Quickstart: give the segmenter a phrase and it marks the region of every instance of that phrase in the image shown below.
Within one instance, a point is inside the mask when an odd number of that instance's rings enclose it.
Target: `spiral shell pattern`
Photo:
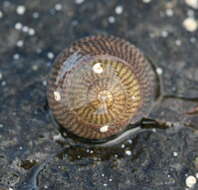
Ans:
[[[88,139],[104,139],[118,134],[125,130],[129,123],[135,123],[149,114],[151,105],[155,98],[155,74],[149,62],[144,57],[142,53],[134,46],[128,42],[119,38],[111,36],[95,36],[85,38],[73,43],[70,47],[65,49],[56,59],[49,77],[48,84],[48,102],[53,114],[60,125],[75,135]]]

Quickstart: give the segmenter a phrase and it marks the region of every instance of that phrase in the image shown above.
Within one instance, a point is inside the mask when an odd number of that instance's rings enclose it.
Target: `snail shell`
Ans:
[[[145,117],[149,114],[151,105],[155,97],[155,74],[149,62],[144,57],[142,53],[134,46],[125,40],[111,36],[94,36],[85,38],[73,43],[70,47],[65,49],[56,59],[49,77],[48,86],[48,98],[49,106],[58,123],[64,128],[75,135],[88,139],[92,139],[99,140],[116,135],[125,130],[129,123],[135,123]]]

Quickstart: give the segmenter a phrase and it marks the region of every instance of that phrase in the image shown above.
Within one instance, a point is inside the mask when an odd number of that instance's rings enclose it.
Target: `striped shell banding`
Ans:
[[[114,136],[124,131],[129,123],[135,123],[147,116],[155,97],[155,74],[150,64],[136,47],[124,40],[113,36],[95,36],[85,38],[73,43],[70,47],[65,49],[56,59],[49,77],[48,84],[48,102],[54,116],[59,124],[73,134],[83,138],[99,140]]]

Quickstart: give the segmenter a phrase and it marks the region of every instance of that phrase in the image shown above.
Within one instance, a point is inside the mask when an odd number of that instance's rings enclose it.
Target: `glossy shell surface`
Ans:
[[[75,135],[88,139],[104,139],[118,134],[125,130],[128,124],[138,122],[141,118],[145,117],[149,114],[151,106],[155,98],[155,74],[150,64],[136,47],[124,40],[116,37],[108,36],[94,36],[85,38],[75,42],[69,47],[64,50],[56,59],[49,77],[48,84],[48,98],[49,106],[57,122],[64,128]]]

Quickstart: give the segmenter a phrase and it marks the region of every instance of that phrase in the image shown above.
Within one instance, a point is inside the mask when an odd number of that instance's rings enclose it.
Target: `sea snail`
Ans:
[[[48,98],[49,106],[56,120],[61,126],[74,135],[87,139],[100,140],[117,135],[124,131],[127,127],[129,123],[136,123],[149,114],[151,105],[153,104],[155,97],[155,74],[150,64],[145,58],[143,54],[132,44],[122,39],[111,36],[90,36],[75,42],[69,47],[65,49],[56,59],[49,77],[48,84]]]

